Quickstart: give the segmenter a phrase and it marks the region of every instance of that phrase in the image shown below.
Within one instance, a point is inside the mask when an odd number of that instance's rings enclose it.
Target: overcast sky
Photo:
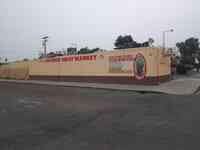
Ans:
[[[82,47],[87,46],[92,48],[97,47],[110,50],[114,47],[113,44],[118,35],[131,34],[136,41],[141,42],[146,40],[150,37],[154,38],[157,46],[162,44],[162,31],[172,28],[176,31],[167,35],[167,46],[174,47],[176,42],[184,40],[187,38],[192,36],[200,38],[200,0],[117,0],[0,0],[0,56],[4,56],[10,59],[17,59],[27,57],[32,58],[37,57],[38,53],[42,48],[40,38],[44,35],[49,35],[50,39],[48,43],[48,50],[61,50],[62,48],[70,46],[71,43],[77,43],[78,47]]]

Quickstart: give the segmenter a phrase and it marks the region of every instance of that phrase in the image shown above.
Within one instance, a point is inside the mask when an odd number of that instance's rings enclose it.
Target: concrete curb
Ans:
[[[111,84],[106,84],[92,83],[88,83],[70,82],[63,82],[49,81],[27,80],[5,80],[0,79],[0,82],[16,83],[23,84],[28,84],[43,85],[60,86],[66,87],[70,87],[87,88],[103,89],[108,90],[114,90],[131,91],[140,92],[147,93],[145,92],[154,93],[164,93],[161,91],[151,90],[151,88],[148,89],[150,90],[145,89],[141,89],[143,88],[141,87],[137,89],[132,89],[129,87],[127,87],[131,85],[127,85]],[[147,87],[149,87],[148,85]]]
[[[150,86],[149,84],[148,86],[142,85],[131,85],[111,84],[107,84],[95,83],[91,83],[71,82],[62,82],[50,81],[46,81],[26,80],[10,80],[0,79],[0,82],[6,82],[15,83],[28,84],[47,85],[59,86],[70,87],[89,88],[101,89],[110,90],[114,90],[131,91],[140,92],[147,93],[145,92],[152,93],[161,93],[165,94],[182,95],[190,95],[194,94],[200,90],[197,89],[200,89],[200,81],[199,79],[193,80],[195,79],[174,80],[170,82],[159,85],[155,86],[157,85]]]

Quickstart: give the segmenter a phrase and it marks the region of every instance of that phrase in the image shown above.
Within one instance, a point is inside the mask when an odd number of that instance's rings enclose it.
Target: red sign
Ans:
[[[60,57],[52,58],[48,58],[43,61],[47,62],[67,62],[82,61],[96,61],[97,55],[85,55],[77,56],[79,55],[75,56],[70,56]]]

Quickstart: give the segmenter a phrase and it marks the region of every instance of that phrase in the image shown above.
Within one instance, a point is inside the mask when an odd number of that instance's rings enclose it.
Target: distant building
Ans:
[[[77,48],[72,47],[68,47],[70,48],[67,48],[67,55],[73,55],[77,54]]]

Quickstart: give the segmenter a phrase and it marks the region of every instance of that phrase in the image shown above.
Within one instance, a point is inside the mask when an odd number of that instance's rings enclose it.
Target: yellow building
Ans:
[[[40,60],[30,63],[29,70],[29,79],[40,80],[54,80],[76,82],[90,82],[109,83],[132,84],[157,84],[161,82],[168,81],[170,78],[171,71],[170,66],[170,57],[162,55],[162,50],[158,48],[133,48],[131,49],[117,50],[111,51],[92,53],[94,54],[78,55],[73,55],[60,57],[50,58]]]

